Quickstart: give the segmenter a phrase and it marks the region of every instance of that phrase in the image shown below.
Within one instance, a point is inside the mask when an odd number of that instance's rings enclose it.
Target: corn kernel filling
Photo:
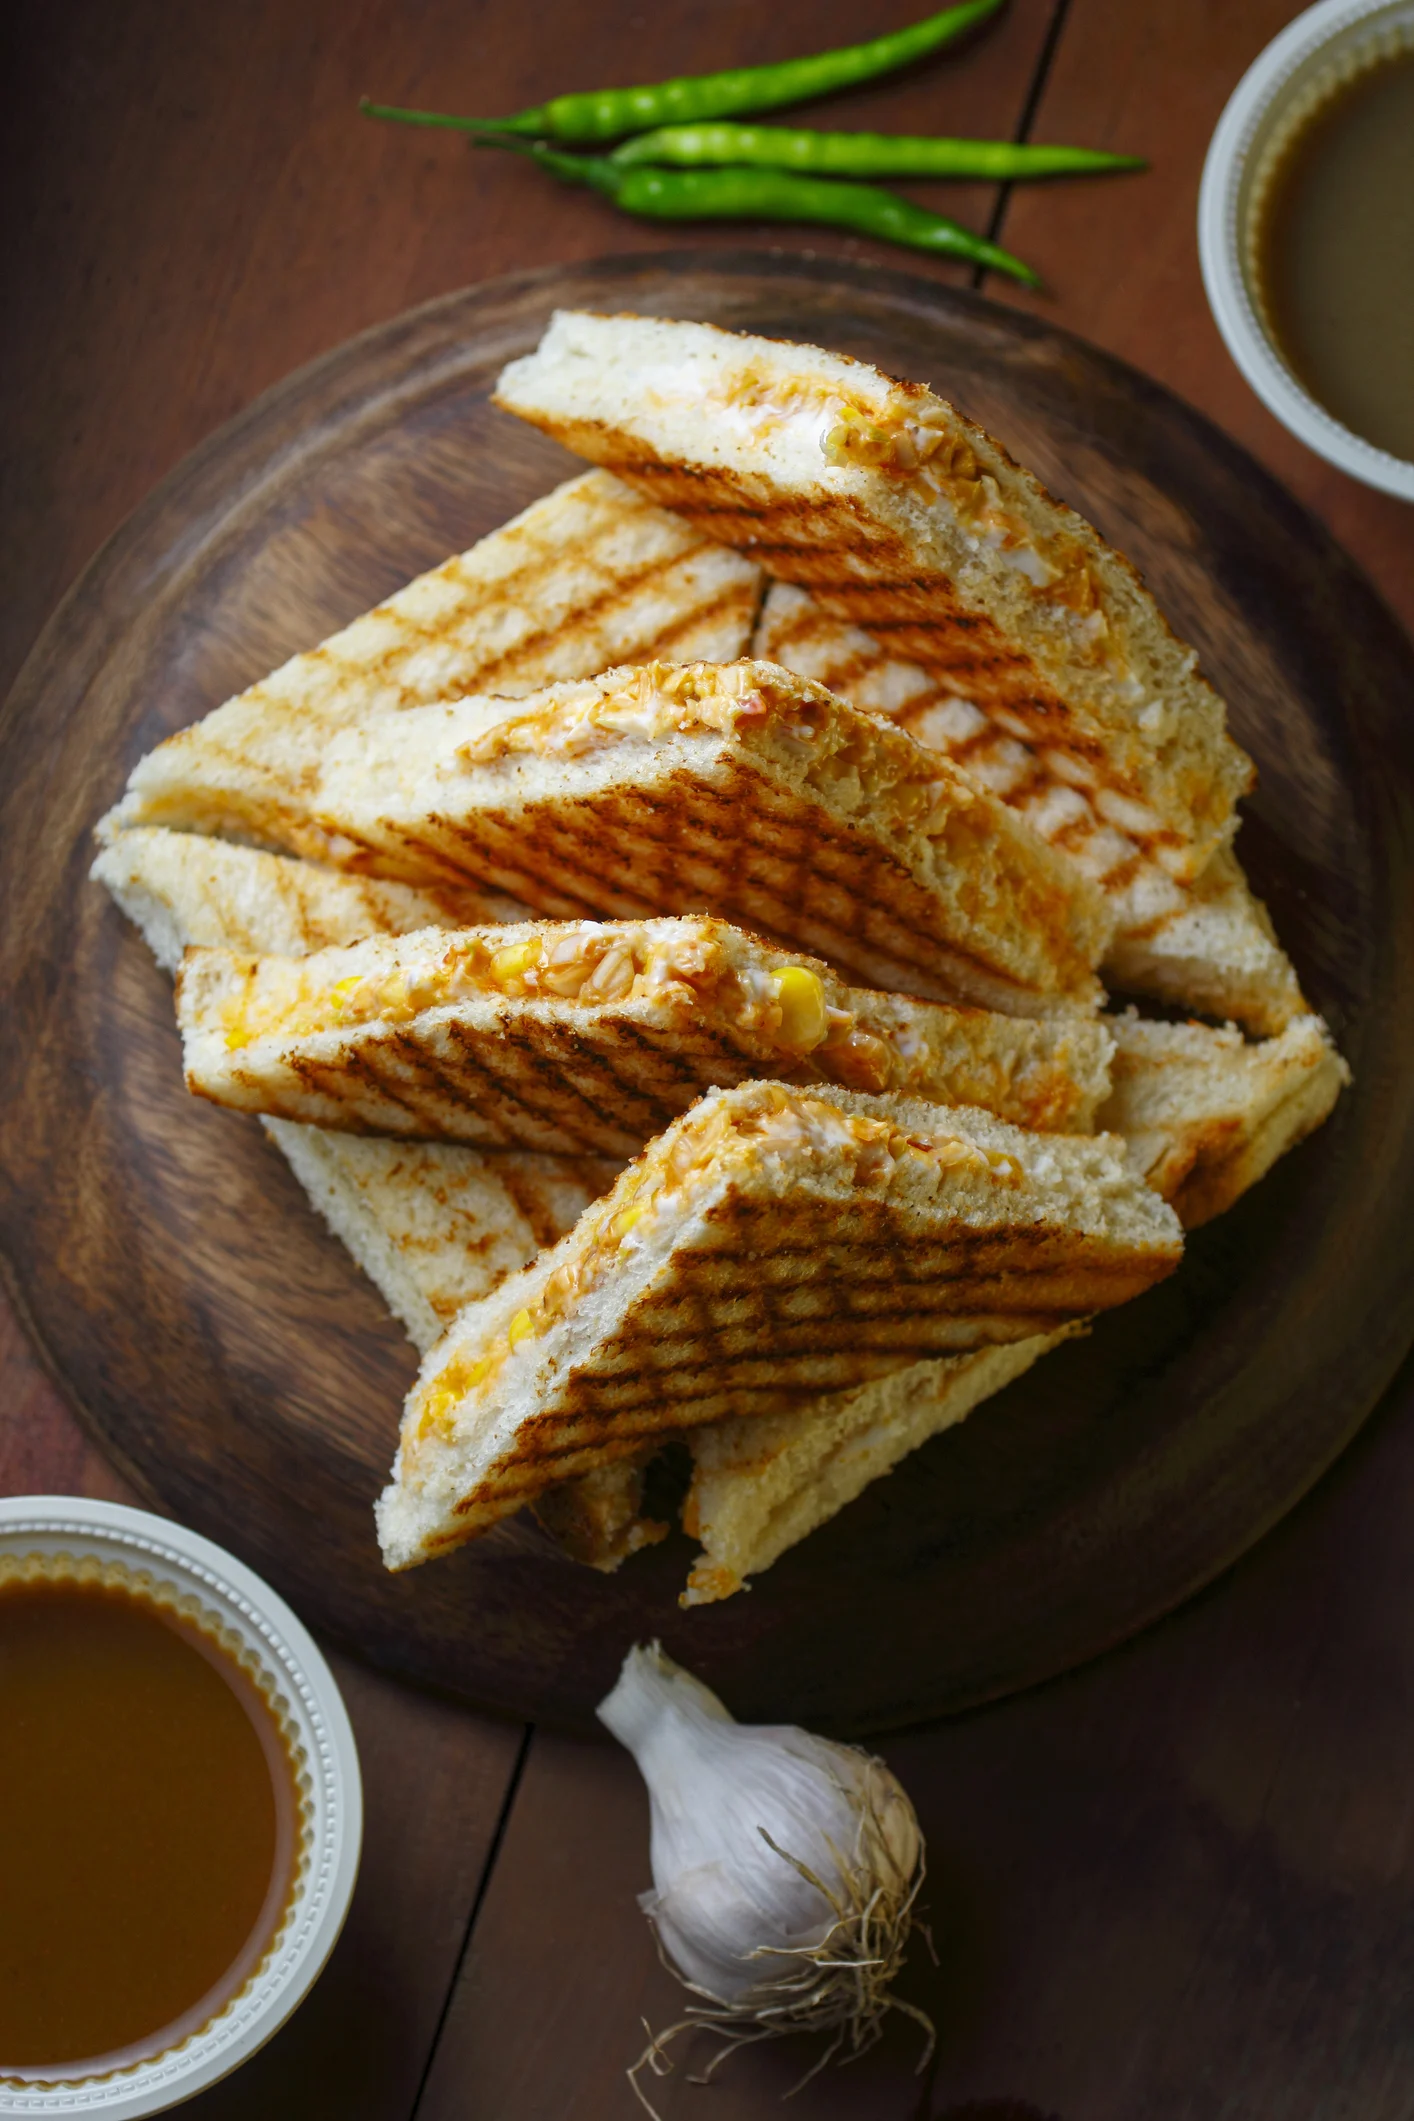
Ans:
[[[241,987],[221,1002],[220,1017],[228,1050],[238,1050],[271,1033],[291,1040],[321,1031],[410,1022],[423,1012],[489,994],[514,999],[547,996],[592,1007],[636,1001],[680,984],[728,1014],[740,1029],[771,1044],[785,1065],[812,1057],[824,1075],[849,1087],[876,1091],[898,1086],[910,1071],[887,1028],[862,1025],[855,1010],[831,1004],[821,974],[808,965],[786,964],[763,975],[754,967],[738,970],[721,947],[701,931],[662,939],[627,923],[546,928],[498,948],[481,935],[456,938],[433,963],[344,976],[329,984],[297,961],[251,960]]]

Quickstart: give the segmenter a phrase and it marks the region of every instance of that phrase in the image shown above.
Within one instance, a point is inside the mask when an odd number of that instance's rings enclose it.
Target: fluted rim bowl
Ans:
[[[1382,57],[1414,49],[1414,0],[1321,0],[1294,19],[1261,53],[1238,84],[1219,121],[1208,150],[1201,183],[1198,218],[1200,262],[1209,305],[1228,350],[1251,387],[1288,430],[1319,455],[1366,484],[1405,499],[1414,499],[1414,465],[1371,443],[1336,419],[1305,389],[1280,352],[1265,311],[1258,278],[1256,253],[1260,218],[1267,191],[1288,144],[1329,93]]]
[[[234,2070],[268,2041],[308,1993],[334,1945],[349,1907],[358,1867],[362,1829],[361,1779],[353,1734],[335,1678],[310,1635],[283,1600],[254,1573],[217,1545],[164,1518],[118,1504],[60,1496],[0,1498],[0,1575],[125,1582],[200,1622],[260,1687],[276,1719],[296,1773],[295,1879],[280,1920],[244,1984],[215,2014],[186,2032],[180,2021],[168,2046],[137,2061],[65,2079],[0,2074],[0,2117],[101,2115],[108,2121],[135,2121],[179,2104]]]

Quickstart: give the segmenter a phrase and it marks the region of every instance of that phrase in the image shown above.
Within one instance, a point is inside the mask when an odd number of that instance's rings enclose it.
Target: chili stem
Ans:
[[[482,119],[419,111],[361,101],[359,109],[367,115],[410,124],[443,127],[484,135],[510,134],[574,145],[601,144],[652,128],[773,109],[819,97],[875,79],[936,52],[996,12],[1003,0],[963,0],[916,23],[858,44],[784,62],[675,79],[653,85],[565,94],[504,119]]]

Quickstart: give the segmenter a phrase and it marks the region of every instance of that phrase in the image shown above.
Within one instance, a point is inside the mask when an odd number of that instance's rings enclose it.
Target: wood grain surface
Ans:
[[[1409,2121],[1408,1944],[1414,1907],[1407,1763],[1414,1745],[1414,1585],[1407,1527],[1414,1502],[1414,1375],[1404,1372],[1357,1443],[1303,1506],[1220,1584],[1121,1652],[1042,1690],[887,1749],[918,1801],[932,1848],[931,1910],[943,1968],[917,1976],[942,2032],[936,2073],[916,2081],[907,2042],[812,2087],[790,2112],[994,2121]],[[248,0],[197,11],[176,0],[16,0],[0,17],[12,98],[0,144],[8,205],[0,229],[8,302],[0,337],[1,687],[10,681],[60,592],[160,475],[264,387],[364,326],[488,274],[659,242],[593,202],[451,143],[350,127],[349,98],[360,91],[503,110],[566,86],[800,50],[909,19],[906,0],[682,1],[650,12],[591,0],[418,0]],[[392,2121],[420,2112],[514,2121],[618,2121],[636,2113],[620,2071],[640,2041],[636,2010],[672,2011],[630,1896],[648,1882],[641,1799],[633,1766],[615,1752],[537,1735],[518,1782],[505,1728],[433,1703],[461,1735],[449,1774],[423,1787],[428,1705],[406,1689],[359,1673],[349,1693],[370,1783],[363,1902],[315,1998],[251,2068],[188,2111]],[[1323,514],[1407,621],[1414,617],[1414,513],[1329,471],[1274,425],[1231,368],[1201,301],[1193,240],[1197,175],[1210,126],[1239,74],[1295,4],[1014,0],[995,29],[958,58],[820,109],[821,121],[1079,139],[1152,153],[1148,178],[1013,194],[1000,232],[1046,270],[1044,312],[1157,374],[1218,420]],[[133,1494],[78,1427],[20,1336],[0,1324],[0,1490]],[[677,2082],[659,2097],[665,2113],[767,2117],[798,2058],[742,2055],[713,2094]],[[484,1790],[500,1787],[504,1826],[483,1898]],[[919,195],[983,223],[994,195],[927,186]],[[415,1947],[460,1895],[447,1953]],[[889,263],[889,254],[822,234],[810,247]]]
[[[1309,1487],[1374,1403],[1414,1332],[1414,1241],[1400,1203],[1414,1183],[1414,1102],[1383,1057],[1414,1033],[1414,908],[1401,816],[1414,789],[1407,737],[1387,703],[1414,688],[1414,658],[1337,549],[1219,435],[1154,386],[1050,327],[899,274],[731,253],[678,252],[494,282],[395,320],[289,381],[175,471],[79,583],[29,659],[0,728],[0,859],[13,917],[0,969],[20,1034],[0,1050],[0,1236],[19,1295],[77,1406],[138,1483],[263,1572],[320,1625],[393,1670],[452,1689],[483,1708],[584,1727],[633,1639],[658,1635],[750,1714],[857,1732],[916,1724],[1047,1676],[1118,1640],[1222,1569]],[[1243,850],[1309,992],[1347,1050],[1357,1081],[1329,1127],[1232,1214],[1194,1239],[1179,1276],[1051,1358],[976,1420],[938,1439],[734,1601],[681,1615],[688,1543],[672,1540],[607,1578],[574,1569],[532,1526],[511,1525],[408,1577],[385,1574],[371,1527],[414,1357],[369,1287],[315,1218],[254,1122],[215,1112],[182,1090],[167,980],[86,873],[91,830],[140,752],[546,491],[570,460],[488,404],[496,376],[561,306],[690,314],[865,355],[890,372],[934,380],[1133,557],[1230,702],[1235,730],[1263,774]],[[321,1497],[319,1538],[303,1536],[309,1494]],[[1389,1173],[1380,1213],[1363,1174]]]

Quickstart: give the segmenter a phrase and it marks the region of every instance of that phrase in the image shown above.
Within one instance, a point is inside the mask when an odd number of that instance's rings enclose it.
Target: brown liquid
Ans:
[[[292,1885],[295,1807],[293,1772],[273,1717],[257,1689],[205,1633],[153,1602],[120,1588],[49,1579],[0,1584],[0,2074],[56,2075],[158,2052],[211,2018],[248,1978],[276,1930]]]
[[[1345,426],[1398,457],[1414,462],[1414,51],[1377,63],[1335,93],[1297,136],[1274,177],[1260,233],[1260,272],[1263,295],[1276,338],[1293,371],[1316,399]]]

